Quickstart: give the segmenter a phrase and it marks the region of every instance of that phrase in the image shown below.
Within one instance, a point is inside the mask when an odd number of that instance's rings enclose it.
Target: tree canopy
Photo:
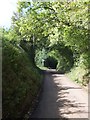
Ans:
[[[22,47],[29,53],[32,58],[33,62],[35,62],[35,58],[36,54],[38,54],[44,49],[46,50],[47,56],[53,53],[53,55],[57,60],[58,58],[58,64],[59,68],[60,66],[66,67],[63,65],[65,62],[66,66],[67,67],[63,69],[69,69],[74,66],[77,65],[75,66],[82,64],[86,69],[90,70],[90,46],[89,35],[90,29],[88,28],[90,12],[89,14],[89,7],[90,3],[89,0],[79,0],[77,1],[69,1],[39,2],[32,2],[24,1],[26,2],[18,1],[17,12],[13,14],[12,21],[12,25],[9,31],[8,30],[5,36],[14,44],[18,44]],[[38,61],[40,59],[36,57]],[[44,59],[43,57],[40,58]],[[64,61],[64,63],[63,62],[59,61]]]

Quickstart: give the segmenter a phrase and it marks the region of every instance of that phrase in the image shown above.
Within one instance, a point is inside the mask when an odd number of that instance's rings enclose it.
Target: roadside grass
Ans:
[[[89,80],[88,76],[85,75],[89,72],[82,66],[76,66],[78,67],[73,67],[70,72],[66,73],[66,76],[70,78],[70,79],[83,86],[87,86],[89,81]],[[86,77],[85,78],[85,76],[86,76]]]

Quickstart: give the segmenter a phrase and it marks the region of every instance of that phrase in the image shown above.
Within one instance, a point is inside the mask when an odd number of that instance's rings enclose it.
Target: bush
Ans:
[[[2,74],[3,82],[2,80],[3,95],[2,99],[3,101],[2,105],[3,109],[3,118],[14,118],[21,117],[24,111],[28,105],[31,107],[32,107],[32,102],[34,98],[37,94],[38,91],[41,84],[41,77],[37,69],[33,67],[33,64],[28,57],[28,56],[21,48],[14,46],[8,42],[3,41],[3,61]]]

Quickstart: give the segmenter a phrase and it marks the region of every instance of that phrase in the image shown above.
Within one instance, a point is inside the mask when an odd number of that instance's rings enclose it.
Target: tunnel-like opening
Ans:
[[[55,57],[50,56],[46,58],[44,62],[44,66],[48,68],[55,69],[56,69],[58,63],[57,59],[53,58]]]

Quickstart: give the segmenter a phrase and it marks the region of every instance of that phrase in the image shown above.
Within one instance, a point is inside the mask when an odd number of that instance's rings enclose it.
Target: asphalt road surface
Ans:
[[[66,119],[73,118],[83,118],[88,118],[88,92],[82,88],[82,87],[70,80],[63,74],[58,74],[57,72],[50,70],[49,70],[45,72],[45,77],[44,81],[43,90],[40,101],[32,117],[33,118],[68,118]]]

